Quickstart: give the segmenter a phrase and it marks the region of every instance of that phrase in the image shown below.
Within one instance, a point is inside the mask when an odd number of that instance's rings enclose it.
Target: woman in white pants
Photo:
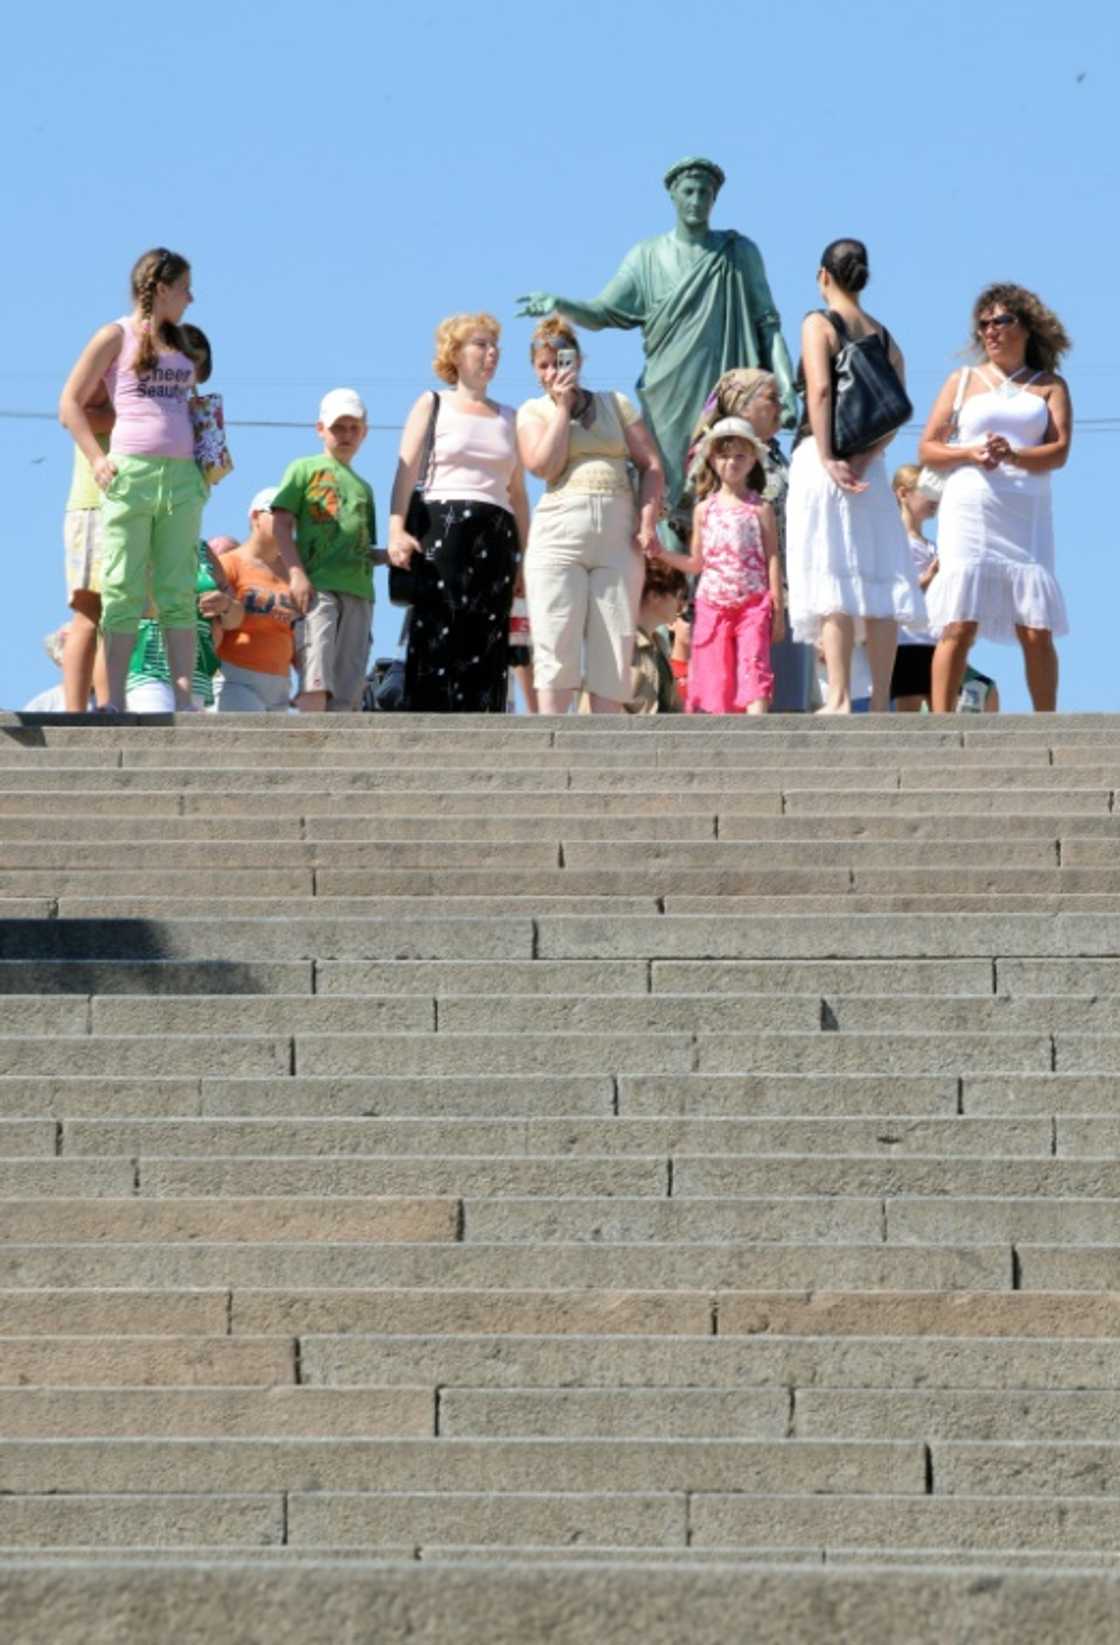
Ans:
[[[580,349],[575,334],[561,318],[552,316],[536,327],[530,346],[532,364],[545,394],[521,405],[517,420],[520,454],[525,467],[548,483],[532,519],[524,568],[525,590],[533,642],[534,679],[541,714],[567,714],[577,688],[586,686],[592,713],[618,713],[631,694],[631,671],[646,553],[654,547],[663,486],[662,464],[655,445],[632,403],[622,393],[593,393],[579,384]],[[635,504],[630,464],[641,472],[640,496]]]

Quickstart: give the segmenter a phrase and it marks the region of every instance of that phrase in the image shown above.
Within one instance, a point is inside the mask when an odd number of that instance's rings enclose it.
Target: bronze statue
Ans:
[[[775,373],[781,393],[784,425],[791,426],[797,418],[792,368],[760,253],[754,242],[733,230],[711,230],[708,222],[725,172],[711,160],[692,156],[671,167],[664,180],[677,212],[676,228],[635,245],[597,299],[581,301],[537,291],[520,298],[522,316],[537,316],[556,311],[586,329],[641,327],[646,361],[637,388],[645,417],[661,450],[667,478],[666,500],[671,509],[679,503],[684,486],[684,466],[691,430],[715,381],[730,368],[760,366]]]

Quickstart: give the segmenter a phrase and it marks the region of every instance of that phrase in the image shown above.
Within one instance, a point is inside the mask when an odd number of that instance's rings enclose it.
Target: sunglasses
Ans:
[[[982,333],[990,329],[1007,328],[1018,323],[1016,315],[1003,314],[978,321],[977,326],[978,332]]]

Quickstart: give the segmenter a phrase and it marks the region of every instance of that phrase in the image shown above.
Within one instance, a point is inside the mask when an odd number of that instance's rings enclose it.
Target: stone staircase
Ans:
[[[1120,721],[1103,716],[629,721],[394,717],[84,724],[0,716],[0,1571],[8,1640],[83,1645],[122,1640],[561,1641],[1116,1640],[1120,1583]]]

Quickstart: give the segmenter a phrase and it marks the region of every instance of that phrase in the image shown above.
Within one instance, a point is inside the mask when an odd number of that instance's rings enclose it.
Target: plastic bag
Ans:
[[[233,470],[234,466],[226,441],[222,396],[218,392],[193,396],[190,401],[190,412],[194,436],[194,456],[204,478],[212,487]]]

